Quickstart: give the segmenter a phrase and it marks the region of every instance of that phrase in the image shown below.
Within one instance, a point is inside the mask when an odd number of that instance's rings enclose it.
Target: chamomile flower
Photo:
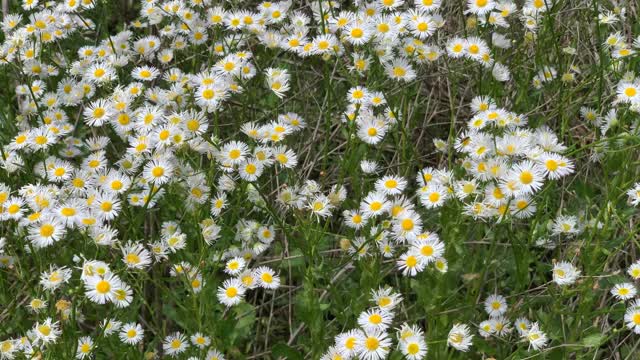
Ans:
[[[447,41],[447,43],[445,47],[448,55],[453,58],[459,58],[465,55],[466,51],[466,42],[464,39],[455,37]],[[480,0],[483,1],[485,0]]]
[[[363,312],[359,315],[358,320],[358,324],[363,330],[368,331],[373,331],[377,330],[384,331],[389,327],[392,320],[393,319],[392,314],[385,310],[373,308]]]
[[[550,179],[557,179],[563,177],[572,173],[574,169],[573,163],[567,158],[557,154],[553,153],[545,153],[540,159],[541,164],[544,172],[546,176]]]
[[[218,300],[223,304],[228,307],[230,307],[239,304],[243,300],[246,289],[241,281],[237,279],[228,279],[223,282],[222,286],[218,288],[217,295]]]
[[[71,277],[71,270],[65,267],[55,268],[51,267],[49,272],[43,272],[40,276],[40,283],[45,290],[55,290],[59,288],[64,284],[68,282]]]
[[[92,301],[98,304],[104,304],[113,301],[115,297],[115,292],[120,286],[120,280],[116,275],[108,274],[103,277],[97,276],[90,277],[85,280],[85,284],[86,296]]]
[[[89,67],[85,73],[85,79],[91,82],[98,84],[106,83],[111,81],[116,78],[116,74],[115,69],[111,66],[103,62],[98,62]]]
[[[141,325],[136,323],[128,323],[124,324],[120,327],[119,336],[120,340],[124,343],[130,345],[134,345],[138,343],[143,339],[144,335],[144,331]]]
[[[339,334],[335,337],[335,341],[338,351],[342,357],[349,358],[353,357],[356,353],[356,346],[359,338],[365,335],[361,330],[357,329],[353,329],[343,333]]]
[[[618,83],[616,88],[617,96],[616,101],[620,103],[636,103],[640,102],[640,85],[636,83],[631,83],[622,81]]]
[[[501,316],[505,314],[507,310],[507,306],[506,299],[500,295],[495,294],[490,296],[485,300],[484,305],[485,311],[492,317],[496,317]]]
[[[32,312],[37,313],[46,308],[47,304],[47,302],[39,298],[33,298],[29,303],[28,307],[29,307]]]
[[[375,329],[377,330],[368,331],[358,334],[355,345],[355,351],[359,358],[366,360],[378,360],[385,359],[389,352],[391,345],[391,341],[385,332]]]
[[[390,205],[383,193],[375,192],[370,192],[363,200],[360,205],[360,210],[364,216],[368,218],[383,214],[387,211]]]
[[[524,161],[513,166],[513,167],[508,175],[509,179],[514,180],[519,188],[519,193],[524,194],[530,194],[535,192],[541,188],[544,182],[544,171],[537,165],[529,161]]]
[[[412,242],[411,245],[412,250],[416,253],[422,263],[430,264],[443,256],[444,252],[444,244],[440,241],[434,235],[430,235],[425,238],[419,238]]]
[[[636,334],[640,334],[640,302],[636,300],[631,302],[625,312],[624,320],[626,327],[632,331]]]
[[[274,270],[264,266],[254,269],[255,276],[258,286],[262,287],[266,289],[277,289],[280,285],[280,276],[276,275]]]
[[[407,276],[412,277],[418,273],[423,271],[426,265],[421,259],[420,255],[417,251],[413,250],[405,253],[401,255],[397,262],[397,266],[402,272],[403,276]]]
[[[249,151],[249,149],[247,145],[241,142],[236,141],[232,141],[224,145],[219,152],[219,156],[223,163],[235,164],[239,164],[244,161]]]
[[[493,0],[467,0],[467,11],[465,12],[471,13],[477,15],[484,15],[489,13],[495,8],[496,4]]]
[[[289,80],[290,76],[287,70],[283,69],[268,68],[266,71],[267,86],[280,98],[283,98],[290,87],[289,84]]]
[[[87,336],[83,337],[81,337],[78,341],[76,353],[76,358],[78,359],[82,359],[86,358],[91,357],[91,354],[94,349],[94,343],[91,337]]]
[[[358,124],[357,134],[360,139],[365,143],[373,145],[377,144],[382,141],[388,130],[388,128],[386,124],[375,119],[371,118],[367,118],[362,121],[359,121]]]
[[[326,196],[321,194],[316,196],[310,200],[307,206],[314,214],[320,217],[326,217],[330,215],[331,211],[334,207],[330,202],[329,198]]]
[[[533,350],[538,350],[543,348],[547,346],[548,342],[548,338],[546,334],[540,330],[537,322],[532,324],[531,324],[529,328],[523,336],[529,341],[529,347],[535,349]]]
[[[43,217],[38,223],[34,224],[29,227],[29,233],[28,237],[32,244],[37,248],[41,248],[49,246],[58,241],[66,234],[66,230],[60,221],[54,217]]]
[[[465,324],[455,324],[450,331],[447,338],[447,344],[457,350],[465,352],[468,351],[472,344],[472,339],[474,337],[470,333],[469,327]]]
[[[32,330],[34,335],[36,339],[40,341],[44,344],[55,343],[57,339],[61,334],[62,332],[59,326],[59,322],[54,322],[51,318],[47,318],[42,322],[37,322],[34,326]]]
[[[640,279],[640,260],[639,260],[631,264],[627,270],[627,273],[635,280],[636,280]]]
[[[442,257],[435,259],[434,263],[437,270],[442,273],[446,273],[448,270],[448,263],[446,259]]]
[[[575,216],[559,215],[554,221],[552,227],[552,232],[557,235],[564,235],[571,236],[579,233],[580,229],[578,226],[578,220]]]
[[[376,181],[375,186],[376,191],[384,194],[388,196],[397,195],[401,194],[404,190],[407,185],[407,181],[403,177],[395,176],[384,176],[384,177]]]
[[[235,257],[229,260],[228,260],[225,266],[224,271],[229,274],[232,275],[237,275],[243,271],[246,265],[246,262],[244,258],[240,257]]]
[[[156,68],[149,66],[142,66],[135,68],[132,72],[132,76],[136,79],[142,81],[152,81],[157,78],[160,74],[160,73]]]
[[[402,296],[399,294],[394,292],[392,288],[389,287],[385,288],[381,288],[377,290],[372,290],[371,294],[371,300],[381,309],[388,311],[392,311],[402,300]]]
[[[151,264],[151,253],[140,243],[136,243],[130,242],[122,247],[122,260],[128,268],[133,269],[143,269]]]
[[[252,158],[248,158],[242,163],[238,164],[238,171],[241,178],[245,180],[250,182],[255,181],[259,178],[262,173],[264,169],[264,165],[256,159]]]
[[[362,160],[360,163],[360,167],[363,173],[368,174],[373,174],[377,172],[379,167],[377,163],[374,161],[366,160]]]
[[[353,104],[368,105],[370,98],[369,91],[365,88],[361,86],[357,86],[350,89],[347,94],[347,98],[349,102]]]
[[[425,185],[423,190],[420,191],[420,201],[425,207],[429,209],[436,208],[442,206],[447,199],[449,195],[449,193],[446,188],[442,186],[436,185],[428,186],[430,185]]]
[[[166,337],[163,342],[163,349],[166,354],[172,357],[176,357],[180,354],[186,351],[189,345],[189,344],[185,335],[179,332],[176,332]]]
[[[581,272],[574,267],[571,263],[565,262],[559,262],[554,265],[553,270],[552,268],[553,280],[556,284],[561,285],[569,285],[573,284],[580,275]]]
[[[494,322],[492,319],[482,321],[479,325],[478,323],[478,329],[479,333],[482,337],[487,338],[494,334],[495,333],[495,329]]]
[[[414,79],[416,76],[415,70],[411,66],[407,60],[403,58],[396,58],[390,62],[385,65],[385,70],[387,74],[390,78],[395,80],[408,82]]]
[[[633,298],[637,295],[637,290],[634,284],[630,283],[619,283],[614,286],[611,291],[611,294],[619,300],[628,300]]]

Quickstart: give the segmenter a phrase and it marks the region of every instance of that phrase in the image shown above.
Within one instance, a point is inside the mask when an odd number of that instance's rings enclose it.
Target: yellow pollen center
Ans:
[[[111,284],[108,281],[104,280],[100,280],[96,285],[96,291],[101,294],[105,294],[109,292],[111,288]]]
[[[533,174],[529,171],[523,171],[520,175],[519,177],[521,182],[526,185],[532,183],[533,179]]]

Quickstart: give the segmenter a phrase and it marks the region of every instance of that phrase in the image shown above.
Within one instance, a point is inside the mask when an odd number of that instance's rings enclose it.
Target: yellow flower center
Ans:
[[[51,327],[48,325],[40,325],[39,327],[38,325],[38,330],[42,335],[46,336],[50,335],[51,331]]]
[[[421,248],[421,254],[424,256],[432,256],[434,252],[434,250],[432,246],[430,245],[426,245]]]
[[[205,99],[209,100],[213,98],[215,94],[214,90],[210,89],[205,89],[202,93],[202,97]]]
[[[114,180],[111,184],[111,188],[114,190],[118,190],[122,189],[122,188],[124,184],[119,180]]]
[[[61,209],[61,214],[64,216],[68,217],[73,216],[76,214],[76,210],[73,208],[66,207]]]
[[[406,71],[404,68],[400,67],[395,67],[394,66],[393,71],[394,76],[398,77],[402,77],[406,75]]]
[[[231,158],[233,160],[238,159],[241,155],[241,151],[237,149],[234,149],[229,152],[229,158]]]
[[[624,94],[629,97],[633,97],[637,94],[637,90],[633,87],[629,87],[624,90]]]
[[[157,178],[163,176],[164,174],[164,168],[159,166],[157,166],[152,169],[152,175]]]
[[[526,185],[532,183],[533,179],[533,174],[529,171],[523,171],[520,175],[519,177],[521,182]]]
[[[261,276],[262,281],[266,283],[271,283],[273,280],[273,278],[271,274],[267,273],[263,273]]]
[[[109,292],[111,288],[111,284],[108,281],[104,280],[100,280],[96,285],[96,291],[101,294],[105,294]]]
[[[411,268],[416,266],[417,264],[417,259],[415,256],[411,255],[412,256],[408,256],[405,262],[407,266],[407,267]]]
[[[49,237],[53,235],[55,229],[53,225],[49,224],[45,224],[40,227],[40,235],[43,237]]]
[[[126,255],[125,260],[128,264],[132,264],[134,265],[140,263],[141,260],[139,256],[134,253],[131,253]]]
[[[407,219],[403,219],[401,222],[401,226],[404,231],[409,231],[413,229],[414,227],[414,222],[412,219],[408,218]]]
[[[42,135],[38,135],[40,136],[36,136],[35,140],[36,144],[41,145],[43,145],[47,143],[48,141],[47,137]]]
[[[377,324],[376,325],[381,323],[382,321],[382,316],[378,314],[373,314],[369,317],[369,321],[373,324]]]
[[[365,346],[368,350],[372,351],[378,349],[379,345],[379,341],[377,338],[373,337],[368,337],[365,341]]]

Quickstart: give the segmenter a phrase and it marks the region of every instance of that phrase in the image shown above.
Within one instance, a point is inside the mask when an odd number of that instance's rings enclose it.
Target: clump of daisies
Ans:
[[[561,154],[567,149],[548,127],[533,129],[527,127],[528,122],[527,117],[497,106],[494,100],[485,96],[480,96],[473,99],[471,106],[472,115],[467,124],[467,129],[459,134],[453,146],[460,156],[465,173],[461,178],[456,178],[450,170],[427,167],[419,171],[416,178],[421,204],[428,209],[437,208],[454,199],[463,202],[465,208],[464,213],[477,219],[485,219],[494,218],[497,222],[509,218],[527,218],[536,213],[535,194],[541,190],[547,181],[556,181],[574,172],[574,162]]]
[[[630,264],[625,273],[631,278],[631,282],[620,282],[616,284],[611,288],[610,293],[616,300],[626,302],[626,309],[624,317],[624,321],[627,328],[636,334],[640,334],[640,300],[636,297],[638,293],[636,285],[638,279],[640,279],[640,259]]]
[[[507,303],[505,297],[501,295],[495,294],[487,297],[484,303],[484,310],[489,315],[489,319],[482,321],[478,326],[480,335],[485,338],[492,336],[502,337],[508,335],[512,330],[510,322],[505,316],[508,309]]]
[[[276,271],[266,266],[250,267],[251,261],[266,250],[275,238],[276,234],[273,225],[263,225],[256,221],[243,219],[236,226],[236,240],[241,243],[239,247],[232,247],[220,257],[226,260],[223,271],[231,277],[223,282],[217,292],[218,300],[228,307],[239,304],[244,298],[247,291],[259,287],[268,290],[275,290],[279,288],[281,281]]]
[[[509,110],[509,100],[479,96],[472,99],[464,128],[452,123],[451,140],[430,139],[437,152],[462,168],[423,163],[411,165],[416,173],[401,173],[377,155],[391,151],[390,140],[412,132],[410,119],[417,113],[408,101],[397,102],[398,92],[421,86],[443,66],[476,68],[499,88],[508,92],[513,75],[509,49],[517,47],[513,26],[524,30],[524,45],[532,45],[554,5],[550,0],[529,0],[519,7],[511,1],[471,0],[460,5],[466,18],[464,36],[449,23],[441,0],[314,1],[298,8],[295,1],[267,1],[254,5],[206,0],[142,1],[137,20],[108,29],[90,18],[102,15],[104,3],[88,0],[45,1],[22,0],[19,13],[3,13],[0,67],[7,76],[9,112],[0,142],[0,219],[4,237],[0,238],[0,268],[4,274],[33,274],[33,282],[18,287],[28,289],[25,333],[0,341],[0,359],[58,357],[48,352],[57,342],[70,340],[78,360],[98,356],[94,349],[113,343],[133,352],[154,343],[168,356],[224,360],[219,344],[205,329],[181,329],[182,324],[163,324],[162,335],[147,318],[149,287],[173,292],[205,312],[201,297],[216,291],[214,315],[237,316],[227,308],[243,303],[251,293],[273,294],[283,283],[279,270],[263,257],[280,249],[278,241],[290,229],[300,230],[290,221],[323,225],[352,259],[385,263],[402,276],[418,281],[425,271],[448,272],[445,230],[430,222],[440,209],[453,203],[475,220],[498,222],[526,219],[538,213],[536,200],[549,182],[560,181],[575,171],[573,160],[564,154],[567,148],[549,126],[531,127],[526,115]],[[386,286],[371,292],[372,306],[358,314],[357,328],[339,334],[323,359],[384,359],[395,349],[411,360],[426,358],[428,350],[423,328],[403,322],[398,306],[404,297]],[[640,38],[632,42],[615,27],[625,19],[624,9],[601,6],[597,21],[613,30],[603,39],[614,74],[611,107],[582,107],[581,116],[605,138],[621,127],[637,133],[637,122],[629,121],[629,114],[640,112],[640,82],[633,72],[622,72],[640,47]],[[313,158],[303,156],[309,131],[306,120],[294,111],[297,98],[319,90],[313,79],[318,64],[332,72],[323,79],[333,92],[321,101],[322,114],[334,100],[340,106],[324,120],[337,139],[365,153],[357,160],[362,178],[336,181],[323,170],[315,181]],[[536,64],[531,83],[539,93],[555,84],[571,86],[584,70],[573,61],[567,66],[557,63]],[[634,281],[640,279],[640,264],[636,262],[626,271],[633,280],[616,284],[610,293],[627,304],[626,327],[640,334],[640,306]],[[511,330],[505,297],[495,294],[484,301],[488,318],[478,325],[481,337],[506,336]],[[551,235],[561,238],[577,237],[584,229],[577,215],[559,215],[548,224]],[[537,324],[521,318],[514,322],[518,333],[537,351],[550,341]],[[448,347],[469,352],[474,337],[468,324],[454,323],[446,339]],[[553,264],[553,281],[559,285],[574,284],[582,272],[567,261]],[[601,159],[609,144],[595,143],[591,160]],[[628,191],[631,204],[640,204],[640,184]],[[577,54],[577,49],[566,45],[561,56]],[[342,170],[329,163],[329,175]],[[299,69],[310,63],[314,73]]]
[[[372,291],[370,301],[376,305],[360,313],[357,320],[359,327],[339,334],[334,339],[334,343],[321,358],[329,360],[339,358],[356,358],[377,360],[386,359],[392,349],[394,341],[393,337],[390,333],[396,316],[395,311],[402,300],[402,296],[389,287],[384,287]],[[409,325],[403,322],[397,330],[396,336],[397,348],[407,359],[416,360],[425,359],[428,351],[424,331],[416,325]]]
[[[377,179],[369,193],[361,199],[358,207],[344,210],[342,214],[344,227],[353,236],[347,247],[348,251],[360,258],[366,258],[378,253],[384,258],[391,258],[395,259],[398,269],[405,276],[413,277],[430,266],[441,272],[447,272],[447,262],[444,256],[445,246],[436,233],[427,231],[424,227],[422,217],[407,193],[409,186],[409,180],[401,176],[393,175],[386,175]]]

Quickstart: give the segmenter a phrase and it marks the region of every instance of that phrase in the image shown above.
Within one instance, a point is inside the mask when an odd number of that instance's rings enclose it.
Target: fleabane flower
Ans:
[[[457,350],[465,352],[468,351],[472,344],[473,335],[471,335],[469,327],[465,324],[455,324],[449,332],[447,340],[447,344]]]

